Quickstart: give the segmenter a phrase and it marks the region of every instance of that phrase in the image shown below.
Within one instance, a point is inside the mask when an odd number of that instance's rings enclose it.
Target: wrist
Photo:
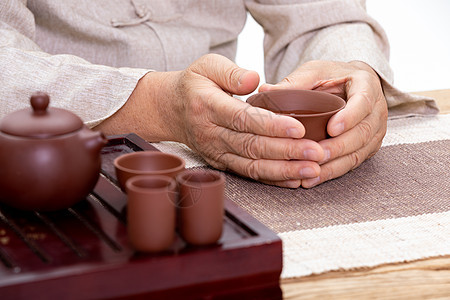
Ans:
[[[170,76],[168,72],[148,72],[138,82],[135,88],[123,106],[115,113],[96,127],[96,129],[100,130],[107,135],[111,135],[131,133],[135,133],[148,141],[154,142],[165,140],[174,140],[172,136],[166,121],[172,117],[166,115],[164,110],[169,111],[163,106],[168,106],[170,96],[162,90],[168,90],[165,86],[171,82],[166,79]],[[160,99],[161,95],[166,95],[164,99]]]
[[[147,130],[152,133],[146,140],[155,142],[160,141],[171,141],[184,142],[183,138],[180,134],[180,128],[183,128],[182,122],[180,117],[182,114],[182,106],[177,95],[177,82],[181,71],[174,71],[172,72],[153,72],[149,73],[144,76],[142,84],[138,89],[143,91],[138,94],[143,93],[143,97],[139,96],[140,100],[145,97],[145,104],[143,104],[151,114],[148,114],[147,123]]]

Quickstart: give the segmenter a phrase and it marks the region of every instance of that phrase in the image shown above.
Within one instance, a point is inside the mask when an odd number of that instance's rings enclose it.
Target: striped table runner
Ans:
[[[282,238],[284,263],[282,278],[293,278],[337,270],[371,267],[383,264],[409,261],[431,257],[450,255],[450,115],[404,118],[388,121],[388,131],[379,152],[356,169],[339,178],[310,189],[287,189],[270,186],[227,173],[227,196],[272,230]],[[153,144],[160,150],[182,156],[186,161],[188,167],[205,167],[204,161],[184,145],[169,142]]]

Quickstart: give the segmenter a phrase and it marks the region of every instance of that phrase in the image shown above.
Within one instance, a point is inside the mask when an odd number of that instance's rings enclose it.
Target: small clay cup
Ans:
[[[175,238],[176,216],[176,181],[171,177],[160,175],[142,175],[130,178],[126,183],[126,188],[128,199],[127,209],[128,237],[131,244],[136,250],[144,252],[156,252],[165,250],[173,244]]]
[[[178,206],[179,228],[179,232],[181,236],[188,244],[200,246],[208,245],[216,243],[221,237],[223,228],[224,210],[224,197],[225,179],[223,175],[216,171],[202,170],[185,170],[176,177],[179,187],[179,201]]]
[[[263,108],[271,111],[280,115],[290,116],[298,120],[302,123],[306,130],[304,138],[319,141],[329,137],[327,130],[327,124],[332,115],[344,108],[346,103],[344,99],[332,94],[324,92],[309,90],[276,90],[263,92],[250,96],[246,101],[253,106]]]
[[[132,177],[139,175],[165,175],[174,178],[180,172],[185,169],[185,162],[181,157],[174,155],[157,151],[141,151],[137,152],[129,153],[117,157],[114,161],[114,165],[119,185],[123,191],[124,190],[126,181]]]

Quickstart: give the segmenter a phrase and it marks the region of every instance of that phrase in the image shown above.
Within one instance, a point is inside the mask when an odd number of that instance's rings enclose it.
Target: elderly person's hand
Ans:
[[[327,128],[329,135],[333,137],[319,142],[325,153],[325,158],[320,162],[321,166],[320,175],[314,178],[303,179],[301,185],[307,189],[323,182],[338,177],[359,166],[362,162],[376,153],[381,146],[382,140],[386,132],[387,122],[387,106],[379,78],[373,69],[363,62],[355,61],[348,63],[321,61],[311,61],[301,66],[279,83],[275,85],[264,84],[260,87],[260,91],[291,88],[318,90],[338,95],[347,100],[347,106],[331,118]]]
[[[305,131],[301,123],[290,117],[277,115],[266,110],[254,107],[230,95],[245,95],[255,90],[259,83],[258,73],[240,68],[223,56],[211,54],[199,59],[185,70],[173,72],[151,72],[141,79],[127,103],[115,114],[97,127],[106,134],[134,132],[150,141],[159,141],[170,140],[184,143],[197,152],[213,167],[224,170],[229,170],[265,183],[286,187],[296,188],[300,186],[302,180],[315,180],[319,175],[321,169],[318,162],[324,160],[324,151],[318,143],[309,140],[301,139]],[[346,128],[355,124],[345,122]]]

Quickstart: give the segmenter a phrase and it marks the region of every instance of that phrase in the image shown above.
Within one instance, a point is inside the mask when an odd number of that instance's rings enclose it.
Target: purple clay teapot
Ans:
[[[0,202],[21,209],[28,210],[49,211],[67,208],[84,199],[94,187],[98,179],[101,165],[100,151],[106,143],[106,139],[102,133],[93,131],[87,128],[79,117],[67,110],[56,108],[48,108],[49,102],[49,95],[39,92],[31,96],[31,108],[19,110],[8,115],[0,122]]]

